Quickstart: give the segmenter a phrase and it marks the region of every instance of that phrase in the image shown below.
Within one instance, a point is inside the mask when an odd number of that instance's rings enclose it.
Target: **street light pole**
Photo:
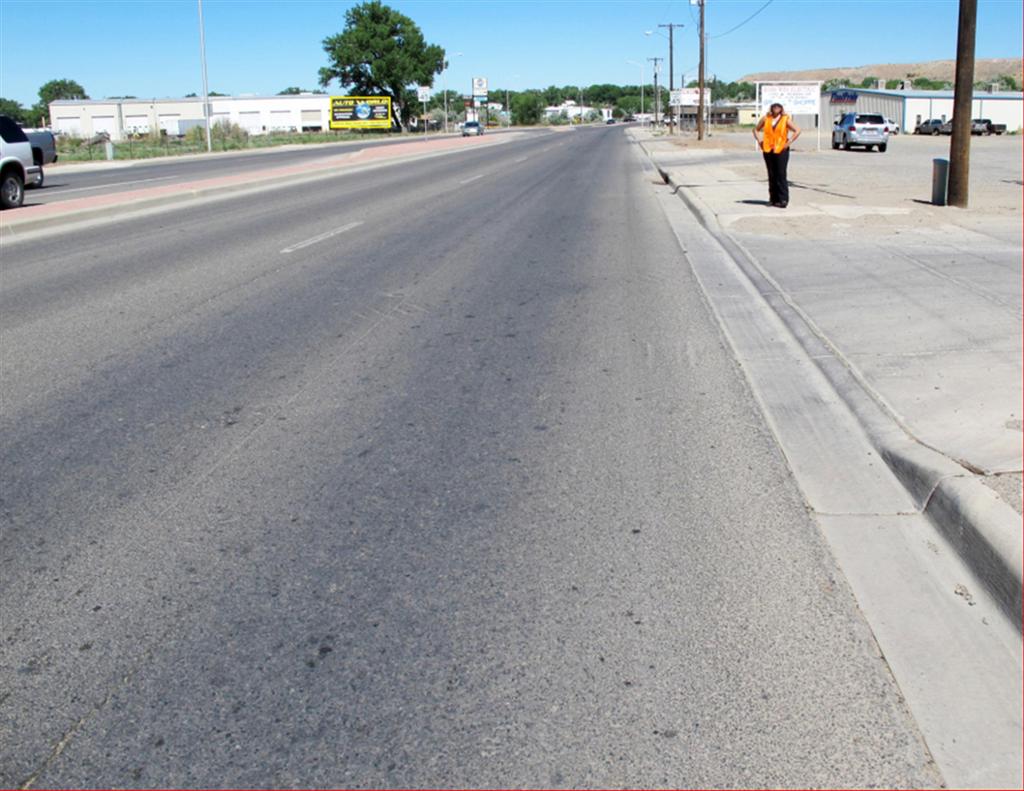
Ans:
[[[205,45],[205,37],[202,6],[202,0],[198,0],[198,13],[200,33],[200,50],[203,88],[203,106],[207,147],[208,152],[212,152],[212,144],[208,84]]]
[[[705,46],[706,42],[705,29],[705,4],[706,0],[698,0],[700,9],[699,52],[699,78],[698,116],[697,118],[698,140],[703,140],[705,131],[704,115],[705,109],[704,93],[705,91]]]
[[[640,95],[641,101],[641,122],[643,126],[642,119],[644,112],[644,88],[645,78],[644,65],[631,60],[627,60],[626,63],[640,67],[640,71],[641,80],[640,87],[641,91]]]
[[[449,64],[446,57],[442,71],[442,76],[444,95],[444,112],[445,116],[444,123],[445,134],[447,134],[449,130],[448,119],[448,96],[446,78],[446,71]],[[453,57],[458,57],[462,55],[462,52],[458,52],[453,55]]]
[[[672,92],[674,89],[674,61],[673,57],[674,29],[677,27],[685,27],[681,24],[667,23],[665,24],[659,24],[658,27],[667,28],[669,32],[669,52],[670,92],[670,134],[675,134],[676,108],[672,103]]]

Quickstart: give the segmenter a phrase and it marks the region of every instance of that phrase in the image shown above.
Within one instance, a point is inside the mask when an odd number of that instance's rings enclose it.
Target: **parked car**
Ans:
[[[1000,135],[1006,132],[1006,124],[995,124],[989,119],[972,119],[971,124],[971,130],[972,134],[987,135],[995,134]]]
[[[12,119],[5,115],[0,115],[0,206],[5,209],[20,207],[24,200],[24,192],[26,185],[35,185],[41,178],[41,167],[34,164],[31,144],[21,127]]]
[[[466,121],[462,128],[462,136],[480,136],[484,134],[484,127],[477,121]]]
[[[846,150],[850,150],[854,146],[860,146],[870,151],[877,147],[880,152],[886,152],[890,129],[884,117],[878,114],[869,114],[847,113],[834,125],[832,140],[832,148],[837,149],[841,147]]]
[[[40,169],[40,176],[38,182],[33,186],[42,187],[44,180],[44,166],[57,161],[58,157],[55,136],[49,130],[33,130],[25,133],[32,147],[33,161]]]
[[[608,118],[605,123],[608,125],[614,124],[616,123],[616,119],[614,118]]]
[[[940,134],[940,130],[943,123],[942,119],[928,119],[918,124],[914,130],[914,134],[919,134],[936,135]]]
[[[891,135],[900,135],[901,130],[898,124],[890,118],[886,117],[885,122],[889,129]]]
[[[951,135],[953,127],[953,118],[950,118],[939,127],[939,132],[944,135]]]

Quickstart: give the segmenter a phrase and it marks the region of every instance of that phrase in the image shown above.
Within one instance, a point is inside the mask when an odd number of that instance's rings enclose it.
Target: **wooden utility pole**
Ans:
[[[669,41],[670,45],[669,50],[670,94],[670,134],[675,134],[676,116],[676,106],[672,104],[672,92],[674,88],[673,32],[676,27],[685,27],[681,24],[667,23],[657,25],[661,28],[667,28],[669,32]]]
[[[699,0],[700,15],[699,46],[699,72],[698,76],[699,88],[697,123],[698,136],[698,140],[703,140],[705,132],[704,118],[705,110],[704,96],[705,88],[705,0]]]
[[[657,57],[651,57],[647,59],[653,62],[653,77],[655,97],[654,106],[654,125],[656,128],[659,119],[660,103],[660,92],[658,86],[659,63],[665,58]]]
[[[952,132],[950,148],[950,160],[947,204],[967,209],[969,193],[969,165],[975,55],[977,0],[960,0]]]

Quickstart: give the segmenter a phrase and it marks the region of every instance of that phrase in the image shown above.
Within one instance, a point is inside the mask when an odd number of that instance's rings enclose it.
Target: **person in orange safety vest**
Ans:
[[[795,125],[790,116],[786,115],[781,104],[773,103],[768,114],[758,122],[753,132],[758,148],[763,154],[768,173],[770,205],[786,209],[789,199],[787,171],[791,144],[800,136],[801,130]],[[762,137],[758,137],[758,132],[762,132]],[[789,132],[793,132],[793,136],[789,138]]]

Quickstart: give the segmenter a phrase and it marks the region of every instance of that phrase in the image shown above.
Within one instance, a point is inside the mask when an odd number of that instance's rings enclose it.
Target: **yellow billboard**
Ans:
[[[331,96],[329,129],[390,129],[392,125],[391,97],[387,96],[364,97],[360,96]]]

